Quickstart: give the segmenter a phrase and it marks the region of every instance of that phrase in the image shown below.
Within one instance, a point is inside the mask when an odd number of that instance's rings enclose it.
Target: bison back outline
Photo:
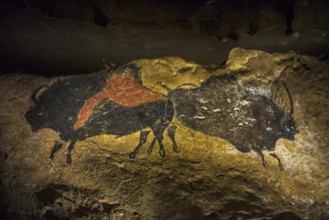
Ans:
[[[146,141],[150,131],[144,128],[150,128],[155,136],[148,149],[148,153],[152,152],[156,139],[160,147],[160,156],[165,157],[165,151],[162,142],[165,129],[172,142],[174,151],[178,152],[177,145],[175,139],[176,126],[170,124],[174,116],[185,126],[209,135],[225,139],[235,146],[238,150],[245,153],[255,151],[260,155],[264,167],[268,167],[262,152],[264,150],[274,151],[275,145],[279,138],[293,139],[298,130],[292,115],[293,110],[291,97],[283,81],[279,80],[272,81],[271,90],[259,88],[255,85],[240,85],[235,77],[231,75],[212,76],[198,88],[188,89],[177,88],[172,90],[163,84],[168,91],[168,97],[152,91],[143,86],[139,76],[139,68],[134,64],[129,64],[111,72],[103,71],[89,75],[67,77],[54,83],[47,89],[37,90],[32,96],[35,105],[25,116],[34,132],[42,128],[49,128],[58,132],[62,141],[56,141],[51,151],[47,164],[50,167],[55,154],[63,145],[63,141],[69,141],[67,157],[67,163],[72,163],[71,153],[77,140],[83,140],[89,137],[105,134],[122,136],[140,131],[139,142],[129,157],[134,158],[140,148]],[[278,160],[280,170],[284,169],[278,156],[273,151],[270,155]],[[119,79],[120,84],[124,83],[126,87],[118,90],[115,79]]]
[[[174,105],[176,116],[185,126],[201,132],[208,135],[225,139],[235,146],[238,151],[245,153],[255,150],[261,158],[264,167],[268,166],[263,154],[262,150],[273,151],[269,154],[278,160],[280,170],[283,170],[283,166],[279,158],[274,152],[275,146],[278,139],[283,138],[290,140],[294,140],[294,135],[299,131],[292,116],[293,112],[292,100],[286,86],[283,81],[276,79],[272,81],[270,89],[263,88],[254,81],[243,84],[239,83],[234,75],[211,76],[202,86],[192,89],[179,89],[171,90],[167,87]]]
[[[61,140],[55,142],[46,165],[51,166],[55,154],[63,145],[63,141],[69,141],[67,157],[67,163],[72,163],[71,153],[77,140],[83,140],[89,137],[105,134],[109,134],[121,136],[130,134],[140,131],[140,140],[134,151],[130,154],[130,158],[134,158],[138,152],[139,148],[144,144],[150,131],[143,130],[150,127],[155,136],[148,150],[150,154],[157,139],[160,146],[160,154],[163,158],[165,155],[164,147],[162,143],[164,132],[172,120],[174,115],[173,105],[171,101],[159,93],[156,93],[142,86],[139,76],[139,69],[133,64],[129,64],[109,73],[105,70],[95,74],[69,77],[55,82],[48,89],[38,88],[32,96],[35,105],[31,110],[26,113],[25,117],[30,124],[33,132],[43,128],[50,128],[58,133]],[[93,101],[98,93],[102,96],[107,85],[113,83],[113,79],[118,77],[123,76],[127,79],[130,86],[127,90],[121,90],[121,95],[104,93],[110,96],[97,99],[96,105]],[[174,138],[176,126],[170,126],[167,131],[167,134],[173,142],[173,149],[177,152],[177,146]],[[89,110],[88,103],[91,103],[91,112],[87,120],[83,121],[83,125],[75,126],[79,121],[80,115]],[[136,93],[144,97],[135,97],[130,95]],[[121,104],[113,101],[121,97]],[[129,101],[135,98],[139,98],[139,102]]]

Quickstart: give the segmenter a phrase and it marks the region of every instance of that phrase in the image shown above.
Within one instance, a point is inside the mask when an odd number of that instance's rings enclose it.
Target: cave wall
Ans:
[[[227,137],[222,138],[205,134],[204,129],[198,130],[192,128],[190,123],[184,124],[179,119],[180,115],[176,115],[170,123],[178,126],[175,137],[179,152],[175,152],[169,137],[164,133],[163,145],[166,153],[164,158],[159,153],[159,146],[156,142],[152,153],[148,155],[148,149],[154,136],[150,136],[134,157],[129,157],[140,140],[139,132],[117,137],[110,134],[94,136],[77,142],[72,153],[72,164],[67,164],[68,142],[56,153],[51,166],[47,162],[55,142],[60,140],[61,133],[55,129],[44,128],[35,130],[25,114],[36,106],[31,97],[37,88],[43,85],[54,85],[57,81],[70,82],[78,76],[60,77],[44,77],[21,74],[3,75],[0,79],[2,103],[0,110],[1,145],[0,152],[1,160],[0,207],[2,219],[93,219],[97,218],[111,219],[328,219],[328,187],[329,183],[328,162],[328,63],[315,57],[299,55],[293,52],[272,54],[260,51],[237,48],[231,51],[225,66],[218,69],[213,69],[175,57],[136,60],[132,62],[139,67],[138,73],[144,88],[168,96],[166,89],[157,82],[161,82],[173,89],[185,84],[181,89],[190,89],[192,96],[194,91],[204,91],[199,89],[212,77],[236,77],[240,90],[256,91],[268,98],[272,80],[279,79],[283,81],[290,95],[294,109],[292,116],[299,128],[293,139],[281,138],[275,143],[274,151],[281,160],[284,169],[280,171],[277,159],[271,156],[272,151],[263,150],[268,167],[264,167],[260,155],[254,150],[243,152]],[[67,95],[62,102],[55,98],[48,103],[57,105],[60,110],[67,99],[75,102],[71,95]],[[200,112],[194,112],[196,121],[205,120],[212,116],[203,111],[203,119]],[[210,124],[218,129],[226,129],[226,125]],[[198,99],[197,103],[204,103],[207,107],[206,99]],[[43,101],[42,91],[35,96]],[[271,112],[265,108],[260,113]],[[73,88],[80,88],[76,82]],[[100,76],[95,73],[87,76]],[[222,88],[217,88],[219,94]],[[233,99],[226,103],[233,103]]]
[[[47,75],[56,74],[71,74],[88,73],[104,67],[104,64],[112,68],[140,58],[155,58],[165,56],[176,56],[205,65],[216,67],[220,66],[226,59],[229,51],[235,47],[263,50],[269,52],[286,52],[290,50],[309,55],[319,56],[326,60],[328,56],[328,17],[326,12],[328,8],[326,1],[286,0],[272,0],[262,1],[258,0],[212,1],[193,0],[179,1],[162,1],[158,0],[132,1],[107,1],[95,0],[91,1],[37,0],[18,0],[14,1],[2,0],[0,10],[0,58],[4,61],[0,63],[0,72],[11,72],[20,71]]]
[[[328,170],[328,56],[328,3],[324,0],[266,0],[205,1],[201,0],[172,1],[154,0],[133,1],[127,0],[106,1],[102,0],[83,1],[45,0],[0,0],[0,93],[1,97],[0,118],[0,219],[221,219],[329,219]],[[148,154],[146,146],[142,147],[134,159],[129,158],[140,139],[139,133],[117,137],[113,134],[94,136],[82,141],[78,141],[72,153],[72,164],[67,164],[67,142],[56,154],[49,168],[49,156],[55,142],[59,140],[60,131],[46,127],[34,132],[24,115],[35,106],[31,98],[34,91],[42,85],[50,86],[59,80],[68,79],[57,75],[85,74],[99,76],[97,71],[105,67],[112,72],[129,61],[141,68],[139,78],[144,88],[168,98],[168,92],[157,82],[163,82],[171,88],[176,88],[185,83],[200,88],[212,76],[232,75],[237,78],[238,86],[252,86],[269,94],[271,81],[278,78],[283,81],[289,91],[293,105],[293,117],[299,130],[293,141],[283,137],[276,141],[273,149],[282,162],[284,170],[280,170],[277,159],[264,150],[267,169],[255,149],[248,153],[240,151],[229,137],[214,137],[205,133],[206,127],[200,129],[197,123],[182,124],[176,114],[171,123],[177,125],[176,138],[179,153],[175,152],[167,135],[164,139],[166,157],[162,158],[156,143],[152,155]],[[219,130],[234,127],[228,123],[227,127],[214,127]],[[148,138],[146,145],[152,145],[152,139]],[[195,115],[199,121],[206,116]],[[201,112],[209,106],[199,106]],[[63,104],[53,103],[55,109]],[[292,32],[287,29],[290,20]],[[234,47],[260,50],[247,50]]]
[[[202,33],[224,38],[232,38],[236,40],[237,38],[247,34],[253,34],[261,30],[276,27],[286,27],[287,20],[291,19],[292,23],[292,28],[297,31],[307,32],[312,29],[328,30],[328,17],[326,12],[328,8],[328,3],[324,0],[315,1],[301,0],[268,0],[264,1],[258,0],[238,0],[230,1],[220,0],[216,1],[194,0],[167,1],[159,0],[154,0],[132,1],[128,0],[120,1],[108,1],[104,0],[82,1],[50,0],[43,1],[35,0],[22,1],[18,0],[14,1],[10,1],[2,0],[6,5],[10,3],[26,10],[38,12],[47,16],[56,17],[62,19],[68,18],[73,20],[90,22],[100,26],[112,26],[124,31],[146,31]]]

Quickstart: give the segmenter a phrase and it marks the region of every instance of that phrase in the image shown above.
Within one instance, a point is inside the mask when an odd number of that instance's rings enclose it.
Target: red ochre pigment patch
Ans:
[[[124,106],[131,107],[140,105],[140,104],[157,101],[164,100],[165,96],[161,94],[153,92],[138,84],[133,76],[122,74],[115,74],[107,80],[104,88],[100,91],[86,100],[83,106],[80,110],[77,121],[74,125],[73,129],[77,130],[83,126],[87,122],[93,111],[96,106],[101,102],[107,99]]]

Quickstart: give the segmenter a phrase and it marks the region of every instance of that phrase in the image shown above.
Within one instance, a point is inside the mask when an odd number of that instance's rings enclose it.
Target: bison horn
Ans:
[[[38,96],[39,98],[40,92],[41,90],[45,88],[47,88],[49,87],[44,85],[39,87],[33,92],[32,97],[32,99],[34,103],[38,103],[39,101]]]

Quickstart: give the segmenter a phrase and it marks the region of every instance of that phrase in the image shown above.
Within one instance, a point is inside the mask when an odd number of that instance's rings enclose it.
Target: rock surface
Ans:
[[[51,75],[86,74],[104,67],[104,63],[111,67],[118,67],[136,59],[175,56],[213,67],[217,67],[226,60],[229,51],[235,47],[262,50],[272,53],[293,50],[300,53],[328,58],[329,51],[328,12],[328,1],[324,0],[265,0],[189,0],[179,1],[145,0],[140,1],[126,0],[55,0],[1,0],[0,6],[0,73],[20,71],[25,73]],[[286,36],[287,28],[287,20],[292,19],[292,34]]]
[[[251,81],[261,87],[268,88],[271,80],[278,78],[284,81],[289,91],[294,107],[293,116],[300,131],[295,136],[295,140],[280,139],[276,144],[275,152],[280,157],[285,171],[278,170],[276,159],[264,152],[269,167],[265,168],[256,152],[244,153],[239,151],[225,139],[210,136],[186,127],[175,117],[172,123],[177,125],[176,140],[180,153],[173,152],[169,138],[166,135],[163,141],[166,151],[166,157],[162,159],[156,151],[149,155],[146,146],[150,145],[152,138],[148,138],[147,143],[140,150],[135,159],[128,159],[139,139],[139,133],[118,137],[111,135],[94,136],[82,141],[78,141],[72,154],[73,162],[70,166],[66,162],[66,146],[58,151],[50,169],[45,165],[54,142],[59,139],[56,131],[49,129],[42,129],[34,133],[23,115],[34,106],[31,97],[33,91],[42,85],[49,85],[56,81],[58,77],[47,78],[16,73],[1,76],[0,85],[1,100],[0,117],[0,207],[2,219],[26,219],[31,218],[60,219],[240,219],[329,219],[329,148],[329,111],[329,66],[327,62],[293,52],[273,54],[260,51],[235,48],[230,53],[225,66],[219,69],[212,69],[174,57],[137,60],[133,62],[140,67],[140,76],[144,86],[151,90],[167,95],[167,91],[157,83],[162,82],[172,89],[187,83],[201,86],[210,76],[228,74],[236,76],[239,83],[243,85]]]

